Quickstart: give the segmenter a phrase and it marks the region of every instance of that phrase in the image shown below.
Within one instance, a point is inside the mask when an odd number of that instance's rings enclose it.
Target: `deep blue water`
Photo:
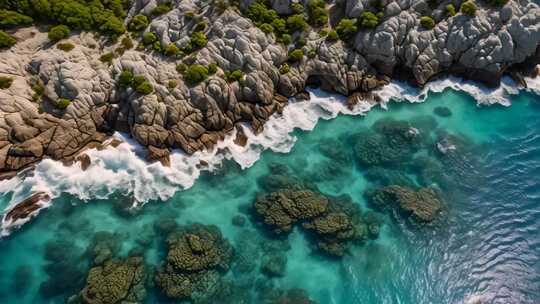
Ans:
[[[180,224],[199,223],[217,226],[239,254],[246,254],[247,248],[253,246],[255,263],[259,263],[266,234],[243,213],[263,189],[260,182],[275,164],[287,165],[290,175],[314,184],[326,195],[347,195],[366,212],[372,208],[362,194],[374,184],[366,177],[366,168],[356,164],[352,149],[357,133],[368,130],[376,122],[384,118],[407,121],[414,126],[429,122],[423,130],[436,140],[438,134],[449,134],[461,140],[454,158],[437,158],[432,145],[420,151],[435,161],[444,182],[430,185],[441,189],[444,202],[444,213],[432,225],[419,225],[401,215],[380,211],[384,223],[378,238],[352,246],[348,254],[340,259],[331,259],[313,251],[304,234],[296,230],[287,238],[291,249],[283,250],[287,260],[284,277],[268,278],[256,268],[251,273],[239,275],[233,269],[222,276],[252,294],[241,303],[260,303],[257,299],[261,284],[276,289],[303,288],[316,303],[540,303],[540,97],[527,93],[512,96],[512,107],[497,106],[478,107],[472,98],[462,93],[449,90],[431,95],[424,104],[390,104],[388,112],[376,108],[365,116],[344,116],[321,122],[310,132],[295,131],[298,141],[288,155],[266,151],[252,168],[242,170],[230,161],[220,171],[203,175],[191,189],[179,192],[167,201],[153,201],[131,214],[123,208],[131,203],[129,197],[119,193],[105,200],[82,201],[70,194],[54,199],[52,206],[19,230],[0,240],[0,303],[62,303],[82,289],[91,260],[85,252],[98,232],[110,232],[104,237],[119,245],[113,256],[126,257],[135,247],[150,266],[158,266],[165,256],[164,236],[156,232],[155,224],[171,218]],[[146,302],[174,303],[148,284]],[[323,146],[331,146],[344,153],[344,163],[325,155]],[[434,108],[442,106],[449,108],[453,115],[444,117],[434,115]],[[243,228],[232,225],[232,217],[242,214],[247,222]],[[61,255],[63,263],[49,263],[54,254]],[[420,175],[400,168],[419,183]],[[5,204],[10,198],[10,193],[4,193],[0,200]]]

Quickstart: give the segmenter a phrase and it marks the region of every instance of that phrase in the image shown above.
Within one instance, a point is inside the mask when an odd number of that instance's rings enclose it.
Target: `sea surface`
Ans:
[[[90,168],[87,174],[44,164],[25,182],[23,178],[0,185],[0,208],[4,209],[25,192],[48,186],[55,187],[52,203],[35,218],[18,229],[6,231],[0,242],[0,303],[63,303],[83,288],[87,272],[92,262],[88,252],[96,238],[106,239],[116,244],[113,256],[143,255],[148,266],[159,266],[166,254],[164,237],[156,227],[161,222],[172,219],[180,225],[195,223],[217,226],[238,253],[242,253],[248,236],[263,244],[269,236],[250,216],[249,207],[259,193],[265,192],[264,181],[276,166],[286,166],[290,176],[315,185],[321,193],[331,196],[346,195],[365,212],[376,210],[383,222],[378,237],[351,246],[343,258],[329,258],[314,249],[301,231],[295,230],[287,239],[290,248],[283,249],[287,260],[283,277],[270,278],[261,273],[258,266],[250,273],[237,274],[233,267],[223,278],[242,285],[252,296],[248,302],[257,303],[261,285],[283,290],[302,288],[314,302],[351,304],[368,303],[540,303],[540,97],[526,91],[509,97],[510,107],[500,105],[478,106],[474,98],[463,92],[447,89],[440,92],[430,92],[423,103],[389,102],[386,110],[376,107],[364,115],[339,115],[333,119],[306,122],[308,131],[296,129],[291,133],[286,146],[263,150],[240,166],[232,156],[211,172],[201,170],[188,186],[173,186],[180,175],[155,177],[150,176],[157,168],[147,171],[137,169],[142,164],[128,165],[129,155],[123,149],[95,162],[91,166],[108,166],[107,173]],[[364,192],[375,185],[366,168],[355,162],[354,146],[365,132],[373,132],[373,124],[389,121],[406,121],[427,138],[425,147],[416,154],[432,161],[433,173],[421,165],[395,168],[420,186],[431,186],[440,189],[444,202],[444,211],[434,223],[427,225],[417,223],[403,214],[376,209],[365,200]],[[171,303],[154,287],[148,286],[147,303]],[[455,144],[445,142],[453,156],[446,158],[436,144],[449,137]],[[245,219],[244,227],[233,224],[234,217]],[[311,94],[318,99],[331,98],[314,90]],[[133,179],[136,174],[148,174],[142,181]],[[440,116],[443,107],[451,111]],[[85,184],[85,179],[93,179],[91,185]],[[299,115],[291,119],[307,119]],[[144,187],[153,187],[147,194]],[[47,171],[52,176],[42,177]],[[142,207],[130,208],[135,203]]]

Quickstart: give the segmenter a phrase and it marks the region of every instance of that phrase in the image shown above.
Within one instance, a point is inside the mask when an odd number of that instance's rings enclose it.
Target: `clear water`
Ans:
[[[121,244],[118,256],[126,256],[133,248],[142,250],[147,264],[156,265],[164,258],[163,236],[155,233],[154,225],[161,220],[173,218],[180,224],[199,223],[216,225],[237,250],[241,250],[247,234],[263,239],[262,231],[249,223],[243,228],[232,225],[232,217],[241,214],[262,190],[257,180],[269,173],[269,164],[285,164],[298,176],[316,184],[327,195],[347,194],[365,210],[370,209],[363,196],[364,190],[371,185],[364,173],[353,161],[337,170],[330,170],[333,160],[321,153],[320,144],[328,143],[350,154],[350,136],[369,127],[381,118],[391,117],[398,120],[414,121],[425,115],[435,118],[439,129],[468,138],[471,152],[454,164],[446,164],[445,169],[453,181],[444,190],[446,212],[435,225],[419,226],[385,213],[384,224],[379,238],[351,248],[351,253],[340,260],[330,259],[313,252],[301,233],[296,231],[289,237],[290,249],[286,253],[287,259],[286,274],[281,278],[268,279],[256,271],[249,277],[236,277],[232,271],[227,274],[228,278],[238,281],[266,280],[277,287],[305,289],[313,301],[322,303],[540,303],[540,97],[525,92],[512,97],[512,107],[495,106],[477,107],[473,98],[449,89],[441,93],[431,94],[424,104],[391,104],[388,111],[374,109],[366,116],[340,116],[336,119],[320,122],[312,132],[295,132],[298,139],[291,153],[283,154],[266,151],[252,168],[242,170],[232,163],[226,163],[219,172],[202,176],[191,189],[179,192],[168,200],[148,203],[134,215],[128,215],[117,206],[130,205],[130,200],[119,193],[110,199],[84,202],[67,194],[55,199],[52,206],[18,231],[0,240],[0,303],[61,303],[82,288],[90,261],[84,254],[96,232],[105,231],[116,235],[111,239]],[[63,254],[65,263],[51,267],[45,258],[47,244],[54,240],[59,245],[48,253]],[[150,287],[147,302],[172,303]],[[452,117],[440,117],[432,114],[437,105],[451,108]],[[54,295],[45,295],[40,287],[51,275],[57,278],[48,288],[55,291]],[[10,199],[10,193],[0,195],[0,206],[5,206]]]

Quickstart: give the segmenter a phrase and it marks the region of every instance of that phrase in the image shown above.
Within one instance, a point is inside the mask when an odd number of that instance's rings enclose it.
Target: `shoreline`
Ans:
[[[236,144],[237,131],[236,127],[210,150],[198,151],[191,155],[175,149],[171,154],[171,167],[164,166],[159,162],[149,162],[141,157],[145,148],[131,138],[117,134],[107,140],[117,142],[113,145],[107,145],[102,149],[95,147],[80,153],[88,156],[88,163],[74,162],[69,165],[50,159],[41,160],[29,173],[0,182],[0,191],[13,193],[11,200],[4,210],[0,236],[6,236],[23,225],[49,206],[56,197],[65,192],[73,194],[84,200],[95,199],[104,199],[116,191],[124,191],[133,197],[134,208],[154,199],[166,200],[178,192],[192,187],[202,171],[212,171],[218,168],[225,159],[232,160],[239,164],[242,169],[250,168],[259,158],[262,152],[269,149],[278,153],[288,153],[297,139],[291,133],[296,129],[311,131],[320,119],[329,120],[341,115],[366,115],[374,106],[379,105],[385,110],[388,102],[424,102],[430,93],[440,93],[447,89],[461,91],[472,97],[480,105],[500,104],[504,106],[509,106],[505,96],[519,94],[522,90],[540,93],[540,79],[527,79],[531,85],[527,89],[518,87],[510,78],[505,78],[498,89],[492,89],[479,86],[473,82],[460,80],[454,77],[431,83],[422,90],[405,84],[393,82],[377,92],[381,97],[381,103],[366,102],[359,104],[352,110],[347,106],[347,97],[333,94],[318,89],[310,91],[311,99],[307,101],[290,101],[281,114],[277,113],[271,116],[262,132],[257,134],[244,125],[245,146]],[[6,215],[17,212],[17,208],[28,208],[27,201],[38,193],[47,199],[34,201],[36,208],[30,208],[28,213],[14,221],[10,221]],[[74,179],[72,183],[61,185],[68,178]],[[128,165],[124,170],[119,170],[123,165]]]

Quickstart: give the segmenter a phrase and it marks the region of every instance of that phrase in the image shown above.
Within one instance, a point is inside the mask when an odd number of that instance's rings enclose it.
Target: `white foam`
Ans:
[[[91,158],[91,166],[84,172],[78,163],[71,166],[65,166],[60,162],[47,159],[37,164],[33,173],[26,177],[22,175],[0,182],[0,193],[13,193],[9,204],[5,209],[5,214],[30,194],[39,191],[46,192],[53,199],[64,193],[70,193],[84,200],[107,198],[113,192],[118,191],[133,196],[135,206],[145,203],[153,199],[167,200],[177,191],[191,187],[199,176],[202,170],[212,171],[219,167],[224,159],[232,159],[244,169],[253,165],[259,158],[261,153],[267,149],[280,153],[289,153],[297,138],[292,134],[293,129],[312,130],[320,119],[331,119],[340,114],[353,115],[361,115],[369,111],[374,105],[368,102],[361,102],[351,109],[345,105],[346,97],[330,94],[319,90],[310,90],[311,101],[291,101],[285,108],[282,114],[274,114],[265,125],[264,132],[255,135],[249,127],[244,128],[248,140],[245,148],[234,144],[235,130],[210,151],[199,151],[190,156],[178,150],[171,153],[171,167],[164,167],[159,163],[149,164],[140,157],[142,149],[136,142],[121,134],[114,134],[124,142],[115,148],[111,146],[102,150],[93,149],[85,152]],[[455,78],[449,78],[432,82],[421,90],[399,82],[393,82],[376,92],[382,99],[382,107],[392,100],[397,101],[422,102],[427,98],[429,92],[441,92],[447,88],[467,92],[481,104],[499,103],[505,105],[510,105],[509,95],[518,94],[517,86],[508,78],[504,78],[499,88],[489,89]],[[540,93],[540,79],[526,79],[530,91]],[[14,228],[13,224],[2,221],[0,234],[6,235]],[[208,164],[201,168],[200,163]],[[43,204],[44,209],[50,204]]]

